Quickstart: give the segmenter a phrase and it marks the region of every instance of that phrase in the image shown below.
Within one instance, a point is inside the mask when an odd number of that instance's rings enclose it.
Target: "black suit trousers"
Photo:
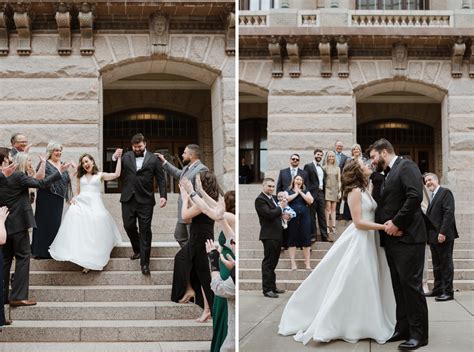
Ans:
[[[432,257],[434,280],[434,284],[433,291],[440,294],[444,293],[453,296],[453,278],[454,274],[453,259],[453,250],[454,240],[446,242],[435,244],[430,244],[431,254],[432,252]]]
[[[401,242],[389,243],[385,248],[386,255],[391,274],[392,284],[395,296],[396,304],[396,316],[397,322],[395,330],[404,333],[408,333],[411,338],[415,338],[420,340],[428,338],[428,312],[427,305],[422,286],[425,249],[425,243],[415,244],[406,244]]]
[[[311,228],[312,234],[316,235],[317,231],[316,226],[316,217],[317,215],[317,220],[322,238],[327,238],[327,227],[325,215],[325,196],[323,191],[317,191],[311,195],[313,195],[314,200],[310,207],[311,224]]]
[[[122,202],[122,217],[124,228],[131,242],[134,253],[140,253],[140,262],[141,266],[145,265],[149,265],[151,248],[152,236],[151,226],[154,206],[150,204],[141,204],[137,202],[134,196],[127,202]],[[137,219],[138,221],[138,229],[137,226]]]
[[[3,248],[3,278],[4,282],[3,291],[3,297],[4,301],[11,300],[9,301],[28,300],[30,263],[31,251],[28,229],[20,232],[8,235],[7,240]],[[15,258],[15,273],[12,285],[11,293],[9,292],[10,274],[13,258]]]
[[[263,293],[273,291],[277,288],[276,285],[276,279],[275,270],[277,266],[279,259],[281,250],[282,240],[274,240],[268,239],[262,241],[264,248],[264,258],[262,262],[262,287]]]

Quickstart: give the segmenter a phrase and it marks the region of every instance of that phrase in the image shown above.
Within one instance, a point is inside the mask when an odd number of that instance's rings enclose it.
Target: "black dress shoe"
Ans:
[[[150,275],[150,270],[148,265],[143,265],[141,268],[143,274],[146,275]]]
[[[132,260],[140,259],[140,253],[135,253],[129,258]]]
[[[272,291],[268,291],[268,292],[263,293],[264,296],[270,298],[278,298],[279,296],[279,295]]]
[[[424,294],[426,298],[427,297],[436,297],[440,295],[440,293],[435,291],[429,291],[429,292]]]
[[[275,289],[273,292],[277,294],[281,294],[285,293],[285,290],[281,289]]]
[[[428,339],[423,340],[419,340],[412,338],[409,339],[409,340],[402,343],[398,346],[398,349],[403,350],[415,350],[423,346],[429,345],[428,344]]]
[[[395,331],[390,339],[389,339],[385,342],[393,342],[398,341],[405,340],[409,339],[409,335],[407,334],[402,333],[398,331]]]
[[[440,295],[435,298],[435,301],[441,302],[453,300],[454,299],[452,295],[449,295],[444,293]]]

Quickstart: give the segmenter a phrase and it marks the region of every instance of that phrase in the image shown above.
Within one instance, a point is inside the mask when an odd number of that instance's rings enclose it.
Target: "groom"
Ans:
[[[160,209],[166,205],[167,199],[166,181],[161,161],[152,153],[146,150],[146,138],[141,134],[136,134],[131,138],[132,151],[126,152],[122,158],[122,176],[123,186],[120,201],[122,204],[122,214],[123,224],[131,243],[134,253],[131,257],[132,260],[140,258],[140,262],[142,273],[146,275],[150,275],[150,270],[149,266],[152,237],[151,226],[154,207],[156,203],[155,200],[153,179],[155,178],[159,187],[160,197]],[[117,160],[118,156],[114,154],[113,161]]]
[[[427,240],[427,233],[420,205],[423,198],[421,174],[417,165],[410,160],[401,158],[395,155],[394,148],[387,139],[379,139],[369,147],[370,157],[378,172],[384,171],[385,178],[380,191],[380,199],[376,213],[376,222],[385,224],[385,231],[381,231],[381,243],[384,247],[390,271],[396,303],[396,317],[397,321],[394,334],[387,342],[407,340],[399,345],[400,350],[413,350],[428,344],[428,314],[427,305],[422,286],[425,247]]]

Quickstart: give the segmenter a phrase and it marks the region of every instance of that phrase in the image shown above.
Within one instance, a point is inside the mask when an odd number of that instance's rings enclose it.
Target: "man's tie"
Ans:
[[[295,177],[297,173],[296,169],[292,168],[291,171],[291,175],[293,179]]]
[[[431,195],[431,201],[433,201],[435,194],[435,193],[434,191]]]

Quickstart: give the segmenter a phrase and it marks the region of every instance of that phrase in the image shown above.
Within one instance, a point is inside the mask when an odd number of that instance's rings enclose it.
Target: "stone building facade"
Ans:
[[[43,153],[50,139],[64,143],[64,160],[77,159],[81,153],[88,152],[95,156],[102,167],[106,167],[112,148],[116,146],[128,147],[131,135],[138,131],[143,132],[150,141],[148,146],[153,150],[168,151],[171,156],[180,156],[185,143],[199,143],[204,149],[204,161],[213,168],[225,189],[234,189],[235,77],[235,2],[222,0],[178,2],[96,0],[89,3],[75,0],[65,1],[0,1],[0,135],[3,145],[8,145],[11,134],[18,131],[26,134],[33,147],[32,154]]]
[[[301,154],[303,164],[311,161],[314,148],[332,149],[336,140],[342,140],[348,155],[352,144],[359,142],[364,149],[371,141],[384,136],[393,140],[399,154],[415,160],[423,171],[433,171],[440,175],[442,183],[453,190],[456,198],[457,225],[464,240],[474,242],[473,171],[474,153],[474,13],[472,1],[337,1],[283,1],[250,1],[240,1],[239,24],[239,95],[240,156],[254,166],[254,180],[265,175],[275,177],[279,169],[287,167],[290,153],[297,152]],[[258,133],[243,132],[247,126],[263,126]],[[394,9],[394,3],[403,4]]]

